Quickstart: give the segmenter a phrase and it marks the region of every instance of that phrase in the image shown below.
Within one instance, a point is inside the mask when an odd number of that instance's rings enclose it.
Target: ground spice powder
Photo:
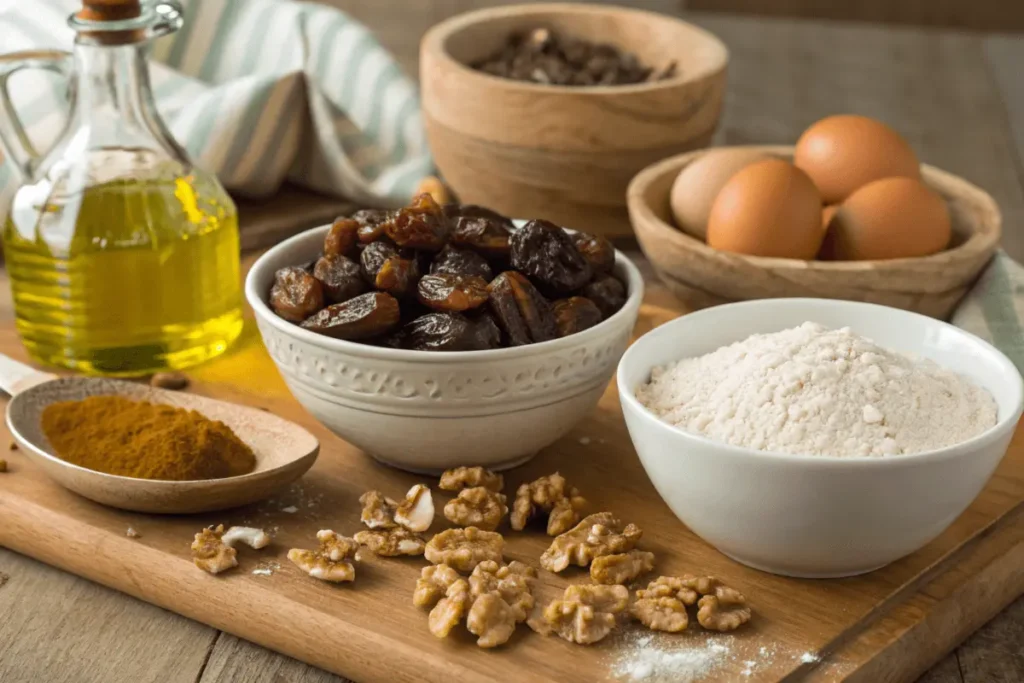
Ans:
[[[118,396],[93,396],[83,400],[53,403],[45,408],[42,415],[42,428],[57,456],[71,463],[100,472],[137,478],[181,481],[223,478],[248,473],[255,468],[255,457],[251,449],[225,424],[207,418],[198,412],[161,404],[134,401]]]

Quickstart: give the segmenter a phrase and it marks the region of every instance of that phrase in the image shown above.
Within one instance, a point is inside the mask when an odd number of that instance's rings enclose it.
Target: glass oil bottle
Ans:
[[[181,10],[173,1],[142,5],[137,1],[87,0],[83,10],[68,20],[77,33],[74,53],[36,52],[0,57],[0,141],[9,163],[15,163],[23,178],[3,227],[4,254],[12,286],[17,329],[30,355],[42,363],[103,375],[137,375],[194,365],[224,352],[242,329],[237,209],[215,176],[196,168],[168,131],[156,109],[150,87],[146,54],[150,40],[181,27]],[[35,153],[6,95],[7,80],[16,69],[47,68],[69,76],[71,108],[67,126],[51,150],[41,157]]]

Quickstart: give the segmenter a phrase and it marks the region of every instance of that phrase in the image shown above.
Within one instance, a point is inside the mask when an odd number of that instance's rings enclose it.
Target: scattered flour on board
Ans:
[[[280,569],[280,564],[275,561],[264,560],[259,563],[256,568],[253,569],[251,573],[257,576],[270,576]]]
[[[680,634],[656,635],[648,632],[632,631],[625,638],[622,655],[615,662],[612,674],[623,681],[643,681],[647,683],[687,683],[704,679],[730,660],[733,638],[729,636],[697,640]]]
[[[796,454],[842,456],[888,456],[932,450],[966,441],[996,424],[997,408],[992,395],[966,378],[925,359],[918,359],[883,348],[845,328],[831,329],[812,322],[780,332],[757,335],[702,356],[654,368],[650,383],[637,388],[637,399],[661,419],[684,430],[730,444],[761,450]]]

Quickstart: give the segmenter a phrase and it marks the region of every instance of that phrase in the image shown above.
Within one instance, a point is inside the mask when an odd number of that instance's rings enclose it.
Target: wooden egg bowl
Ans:
[[[924,182],[947,200],[952,219],[953,243],[948,250],[927,257],[871,261],[809,261],[749,256],[717,250],[674,227],[669,204],[670,189],[679,171],[707,150],[672,157],[647,168],[636,176],[629,186],[627,200],[633,228],[642,248],[662,280],[682,300],[696,309],[739,300],[786,297],[817,297],[878,303],[946,320],[996,250],[1001,235],[1001,216],[995,201],[980,188],[956,176],[927,165],[921,165]],[[794,148],[790,146],[757,146],[753,149],[791,160]]]
[[[644,167],[670,155],[707,146],[714,131],[722,108],[728,53],[723,43],[705,30],[666,15],[617,7],[567,4],[533,4],[480,10],[457,16],[430,29],[421,44],[421,74],[423,110],[429,140],[438,168],[463,202],[484,205],[511,216],[548,219],[566,226],[609,235],[630,235],[624,192],[631,178]],[[679,75],[663,81],[623,86],[567,87],[526,83],[484,74],[466,65],[498,51],[510,34],[539,27],[597,42],[608,42],[637,55],[643,62],[659,69],[675,59]]]

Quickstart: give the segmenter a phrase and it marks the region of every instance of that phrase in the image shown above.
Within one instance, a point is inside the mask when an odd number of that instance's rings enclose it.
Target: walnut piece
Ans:
[[[397,502],[385,496],[380,491],[370,490],[360,496],[359,501],[363,506],[360,518],[363,524],[372,529],[381,529],[394,528],[398,525],[394,518],[398,506]]]
[[[496,593],[511,609],[517,622],[525,621],[535,603],[528,580],[536,577],[536,571],[531,567],[515,560],[508,565],[501,565],[494,561],[483,561],[475,567],[469,579],[472,597],[477,598],[490,593]]]
[[[467,629],[472,633],[478,636],[477,645],[484,648],[491,648],[506,643],[513,633],[519,618],[519,613],[497,593],[486,593],[476,597],[473,601],[467,617]]]
[[[193,560],[197,567],[212,574],[216,574],[237,566],[237,552],[233,546],[238,542],[242,542],[255,549],[260,549],[269,544],[270,538],[263,530],[249,527],[231,527],[225,531],[224,524],[215,527],[210,526],[197,533],[191,546]]]
[[[421,572],[421,577],[417,580],[412,602],[418,607],[430,607],[443,597],[450,586],[462,577],[457,572],[446,564],[441,564],[424,567]]]
[[[591,644],[599,641],[609,634],[616,624],[616,615],[624,611],[628,605],[629,591],[622,585],[571,585],[566,590],[562,598],[551,602],[544,608],[543,619],[547,627],[564,639],[579,644]]]
[[[356,533],[353,540],[367,547],[376,555],[390,557],[423,555],[426,541],[421,535],[404,528],[395,528],[391,529],[385,529],[363,530]]]
[[[358,544],[354,539],[342,536],[330,530],[322,530],[317,533],[319,548],[315,551],[293,548],[287,554],[288,559],[313,578],[331,582],[346,582],[353,581],[355,577],[355,566],[348,560],[355,556]]]
[[[223,544],[233,547],[237,542],[241,542],[254,549],[261,549],[267,546],[271,541],[270,536],[262,530],[257,528],[247,527],[233,526],[223,533],[221,540]]]
[[[637,591],[638,598],[673,597],[688,605],[696,604],[699,596],[713,593],[719,583],[715,578],[706,576],[698,577],[687,574],[679,577],[662,576],[648,584],[647,589]]]
[[[413,199],[425,193],[430,195],[438,205],[443,206],[453,201],[451,193],[447,187],[440,179],[435,176],[425,176],[417,185],[413,195]]]
[[[6,460],[1,458],[0,459],[0,473],[6,473],[8,470],[8,464]]]
[[[587,516],[573,528],[554,539],[550,547],[541,555],[540,562],[542,567],[556,573],[564,570],[571,564],[586,566],[597,556],[625,553],[633,548],[642,535],[642,531],[633,524],[623,525],[611,512],[603,512]]]
[[[594,582],[602,584],[625,584],[635,579],[642,574],[651,571],[654,565],[654,553],[637,550],[631,550],[626,553],[600,556],[594,559],[590,567],[591,578]]]
[[[193,561],[197,567],[211,574],[216,574],[237,566],[237,551],[232,547],[224,543],[222,539],[225,532],[225,527],[221,524],[215,527],[210,526],[197,533],[191,546]]]
[[[580,521],[580,512],[586,503],[575,487],[569,486],[564,478],[557,472],[529,483],[522,484],[517,490],[510,521],[513,530],[522,530],[533,516],[540,511],[549,513],[547,528],[548,535],[556,536],[569,530]]]
[[[701,597],[698,603],[697,619],[701,626],[708,630],[721,631],[733,631],[751,619],[751,611],[744,596],[734,589],[720,585],[715,588],[714,594]]]
[[[158,372],[153,375],[150,380],[150,385],[154,387],[159,388],[176,391],[186,389],[190,383],[189,379],[185,374],[175,371],[169,372]]]
[[[445,596],[434,606],[428,617],[428,629],[435,637],[445,638],[462,619],[469,607],[471,600],[469,585],[466,580],[460,578],[450,585],[446,591]]]
[[[498,493],[503,489],[504,483],[502,475],[491,471],[483,467],[477,466],[475,467],[462,467],[446,470],[441,476],[439,488],[449,491],[458,491],[465,488],[473,488],[482,486]]]
[[[504,540],[500,534],[470,526],[466,528],[456,528],[443,531],[434,536],[426,545],[424,554],[427,560],[434,564],[446,564],[459,571],[470,572],[481,562],[488,560],[500,562],[502,558]]]
[[[487,530],[494,530],[508,511],[506,504],[506,497],[483,486],[462,489],[457,496],[446,504],[444,508],[444,515],[450,521],[461,526],[474,526]]]
[[[404,501],[396,509],[394,515],[394,521],[404,528],[414,532],[423,532],[429,529],[434,517],[435,509],[429,487],[421,484],[415,484],[407,493]]]
[[[681,632],[687,628],[689,621],[685,604],[675,597],[645,597],[637,600],[631,607],[631,615],[650,629],[654,630],[672,632]]]

